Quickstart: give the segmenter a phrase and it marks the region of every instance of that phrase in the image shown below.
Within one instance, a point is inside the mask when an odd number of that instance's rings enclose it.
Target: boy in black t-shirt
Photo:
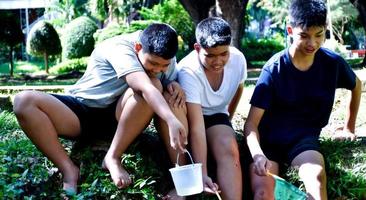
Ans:
[[[248,145],[253,159],[250,169],[252,188],[254,195],[254,199],[274,199],[274,181],[266,173],[278,174],[280,166],[284,164],[299,167],[299,175],[304,183],[309,199],[327,199],[326,180],[326,175],[323,156],[320,152],[318,139],[322,128],[328,123],[333,104],[336,88],[345,88],[352,91],[352,96],[349,106],[342,137],[354,139],[355,124],[361,95],[361,83],[344,59],[331,51],[321,47],[325,39],[327,10],[325,3],[321,0],[292,0],[289,12],[290,22],[287,30],[293,41],[290,47],[274,55],[264,66],[251,100],[251,106],[248,117],[244,127]]]

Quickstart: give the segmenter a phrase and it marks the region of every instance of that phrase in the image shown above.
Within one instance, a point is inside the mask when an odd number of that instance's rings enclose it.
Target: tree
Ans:
[[[366,35],[366,1],[364,0],[350,0],[351,3],[355,6],[359,13],[359,18],[364,29]],[[365,56],[362,63],[361,62],[361,66],[365,66],[366,64],[366,56]],[[366,44],[365,45],[366,47]]]
[[[240,44],[240,39],[242,38],[244,31],[244,19],[247,3],[248,5],[248,0],[199,0],[201,1],[193,0],[179,0],[180,2],[187,11],[196,25],[202,20],[210,16],[219,16],[226,20],[231,25],[232,31],[232,45],[239,48]]]
[[[14,47],[22,42],[24,38],[24,36],[21,30],[20,25],[19,18],[14,15],[13,13],[9,12],[1,12],[0,15],[1,20],[0,21],[0,43],[4,44],[9,47],[8,56],[9,61],[10,65],[9,66],[10,76],[13,76],[14,71],[14,67],[13,56]]]
[[[34,26],[29,33],[27,40],[27,52],[32,55],[36,56],[40,56],[43,55],[45,63],[45,70],[47,74],[48,72],[48,56],[51,55],[55,55],[60,54],[62,49],[60,40],[58,35],[56,31],[53,26],[49,23],[44,21],[39,21]]]

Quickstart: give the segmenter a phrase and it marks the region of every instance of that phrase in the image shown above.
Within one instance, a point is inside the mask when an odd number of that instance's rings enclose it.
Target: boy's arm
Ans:
[[[352,92],[351,97],[347,111],[347,114],[345,120],[344,131],[350,133],[354,134],[355,132],[355,127],[357,115],[360,103],[361,93],[361,82],[356,76],[356,84],[354,88],[351,92]]]
[[[204,184],[204,190],[207,191],[207,187],[214,192],[216,189],[212,180],[208,177],[207,166],[207,148],[206,133],[203,116],[201,105],[193,103],[187,103],[187,115],[190,133],[190,143],[192,150],[193,157],[195,162],[202,163],[202,172]]]
[[[265,176],[267,173],[267,171],[270,167],[270,163],[269,161],[264,154],[260,146],[259,139],[259,135],[258,126],[263,115],[265,111],[265,110],[251,105],[247,120],[246,121],[244,127],[244,131],[246,138],[247,144],[253,159],[254,168],[256,173],[259,175]]]
[[[182,153],[184,152],[184,147],[187,142],[187,133],[183,126],[175,116],[170,109],[167,103],[164,98],[160,92],[152,83],[150,79],[145,72],[133,72],[126,75],[125,79],[130,88],[137,92],[141,93],[142,96],[145,100],[151,107],[158,116],[167,122],[169,128],[170,142],[172,147]]]
[[[239,85],[237,90],[234,96],[229,105],[228,112],[229,110],[229,119],[232,120],[234,114],[241,98],[241,96],[243,92],[244,87],[244,83],[240,83],[240,85]]]

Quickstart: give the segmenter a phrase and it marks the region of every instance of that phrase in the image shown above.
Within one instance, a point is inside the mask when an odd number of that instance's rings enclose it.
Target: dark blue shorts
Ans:
[[[226,125],[232,127],[232,125],[227,114],[221,113],[215,113],[217,114],[210,115],[206,115],[202,116],[204,117],[205,128],[206,130],[211,127],[215,125]]]
[[[290,165],[294,158],[300,154],[301,153],[308,150],[314,150],[320,152],[320,145],[318,137],[307,137],[295,142],[294,143],[285,145],[286,144],[272,144],[269,142],[261,142],[260,144],[263,151],[265,155],[268,159],[276,162],[280,164]]]
[[[83,104],[78,100],[74,97],[66,95],[50,94],[55,97],[63,103],[73,111],[77,116],[80,122],[81,128],[81,134],[79,139],[85,140],[102,139],[108,139],[108,140],[112,139],[115,133],[118,123],[115,116],[117,101],[116,101],[105,108],[99,108],[89,107]]]

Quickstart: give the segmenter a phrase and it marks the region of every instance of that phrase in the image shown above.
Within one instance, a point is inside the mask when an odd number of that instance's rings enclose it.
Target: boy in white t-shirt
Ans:
[[[231,38],[231,32],[229,24],[223,19],[214,17],[210,17],[202,21],[197,25],[196,32],[196,41],[193,51],[179,62],[178,80],[186,94],[187,114],[192,152],[195,161],[203,164],[203,175],[204,191],[212,193],[219,189],[219,184],[223,199],[242,199],[242,175],[239,154],[238,145],[235,137],[235,133],[230,122],[240,99],[243,89],[243,84],[246,77],[246,61],[244,56],[238,49],[230,46]],[[217,185],[212,181],[207,172],[207,146],[209,147],[217,166]]]

